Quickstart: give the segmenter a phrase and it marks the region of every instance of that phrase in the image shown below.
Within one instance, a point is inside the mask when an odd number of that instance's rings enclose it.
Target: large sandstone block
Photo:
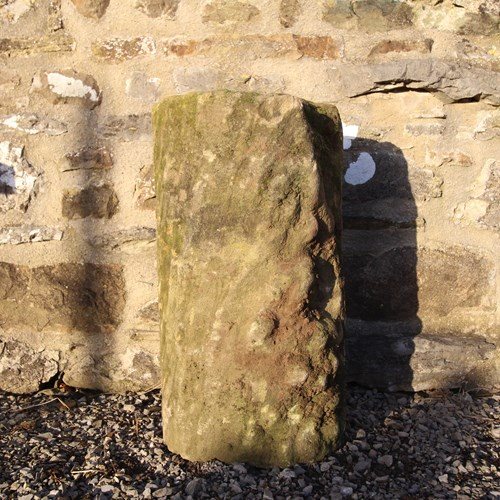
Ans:
[[[317,106],[290,96],[276,96],[220,91],[167,98],[154,109],[155,165],[158,202],[158,242],[160,285],[161,344],[164,438],[170,450],[192,460],[244,461],[259,465],[282,465],[319,460],[340,444],[342,432],[343,297],[339,266],[339,244],[341,221],[342,136],[339,115],[333,106]]]

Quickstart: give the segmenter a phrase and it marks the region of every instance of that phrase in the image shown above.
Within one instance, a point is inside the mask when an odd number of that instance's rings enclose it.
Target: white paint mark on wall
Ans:
[[[96,103],[99,99],[99,93],[92,87],[86,84],[81,80],[58,73],[47,73],[47,81],[52,92],[63,97],[69,97],[86,98]]]
[[[17,208],[24,211],[27,207],[33,193],[39,174],[35,169],[31,167],[24,157],[24,147],[13,146],[9,141],[2,141],[0,145],[0,212],[5,212],[13,208]]]
[[[342,124],[343,134],[343,149],[346,150],[350,149],[352,142],[353,139],[357,138],[359,130],[359,126],[357,125],[348,125]]]
[[[376,166],[375,162],[370,154],[362,151],[356,161],[351,163],[350,164],[345,174],[345,181],[352,185],[356,185],[363,184],[370,180],[374,175],[376,170]]]

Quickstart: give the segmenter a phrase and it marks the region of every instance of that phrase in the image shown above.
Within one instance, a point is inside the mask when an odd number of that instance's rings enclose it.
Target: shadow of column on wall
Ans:
[[[115,213],[105,204],[117,203],[102,186],[108,186],[110,174],[107,169],[112,165],[111,156],[103,158],[105,145],[101,142],[98,133],[98,114],[96,110],[82,109],[76,127],[78,136],[65,156],[69,171],[62,174],[72,176],[71,184],[73,196],[63,196],[62,207],[63,215],[70,220],[74,233],[76,257],[78,264],[73,295],[72,324],[77,340],[73,346],[74,354],[68,356],[70,365],[74,365],[69,382],[79,387],[95,389],[106,389],[106,371],[114,350],[115,342],[114,333],[120,318],[115,316],[123,307],[120,291],[121,280],[115,274],[113,267],[106,264],[106,257],[97,242],[105,235],[103,231],[107,220],[108,212]]]
[[[424,222],[418,218],[417,210],[409,179],[408,165],[402,151],[392,143],[363,139],[354,139],[350,148],[344,152],[346,167],[343,198],[343,265],[345,281],[347,319],[346,324],[346,346],[348,379],[367,386],[393,390],[412,390],[413,371],[410,362],[415,349],[414,339],[421,331],[421,322],[418,316],[418,299],[416,227]]]

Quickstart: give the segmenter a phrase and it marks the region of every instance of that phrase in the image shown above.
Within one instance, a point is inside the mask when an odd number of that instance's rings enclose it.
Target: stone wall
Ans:
[[[363,384],[392,389],[415,389],[468,385],[491,387],[499,382],[498,338],[500,179],[498,158],[500,127],[499,3],[495,0],[207,0],[0,0],[0,388],[20,392],[36,390],[40,384],[62,376],[67,384],[113,391],[144,389],[157,385],[158,325],[155,267],[155,194],[151,175],[152,147],[150,116],[152,104],[164,95],[219,88],[293,94],[312,101],[336,103],[343,119],[346,166],[344,198],[344,265],[347,296],[349,377]]]

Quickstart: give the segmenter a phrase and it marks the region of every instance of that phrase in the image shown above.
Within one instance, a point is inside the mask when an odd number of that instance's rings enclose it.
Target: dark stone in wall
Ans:
[[[118,211],[118,199],[113,189],[110,185],[98,185],[88,186],[80,190],[68,190],[64,192],[62,203],[62,212],[63,216],[69,219],[79,219],[88,217],[99,218],[110,218]]]
[[[111,168],[114,163],[112,154],[107,147],[85,147],[73,153],[69,153],[64,156],[67,160],[67,165],[64,166],[63,171],[96,169],[99,170]]]
[[[135,6],[139,11],[143,13],[152,18],[156,18],[162,16],[166,16],[167,19],[174,19],[180,2],[180,0],[137,0]]]
[[[75,7],[78,12],[83,16],[96,19],[100,19],[105,13],[109,5],[110,0],[71,0]]]
[[[18,266],[5,262],[0,262],[0,323],[3,329],[20,329],[38,331],[48,330],[63,331],[74,330],[86,333],[103,333],[112,332],[120,323],[125,304],[125,286],[121,266],[71,263],[63,263],[32,268],[25,266]]]
[[[413,23],[413,9],[407,2],[395,2],[392,0],[364,0],[360,1],[344,0],[338,0],[332,5],[327,1],[323,14],[323,19],[337,28],[345,29],[354,28],[358,28],[369,32],[373,32],[410,27]]]
[[[461,247],[449,247],[437,250],[425,248],[417,250],[412,247],[404,246],[391,249],[381,253],[361,255],[346,255],[344,261],[346,279],[346,294],[347,314],[351,318],[375,321],[397,321],[413,319],[421,311],[428,317],[444,317],[461,307],[481,307],[482,298],[491,292],[490,275],[492,271],[492,264],[482,256]]]

